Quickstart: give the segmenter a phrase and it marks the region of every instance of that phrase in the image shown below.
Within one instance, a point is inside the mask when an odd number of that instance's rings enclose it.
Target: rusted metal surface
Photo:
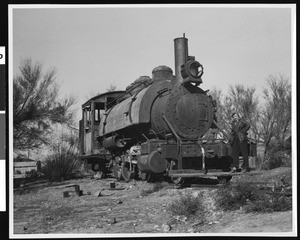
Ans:
[[[215,117],[216,105],[214,99],[198,86],[202,82],[203,66],[188,54],[188,39],[184,36],[174,39],[175,61],[175,76],[171,68],[162,65],[153,69],[151,78],[147,76],[140,77],[127,87],[125,91],[118,95],[106,93],[91,99],[83,105],[83,119],[80,125],[80,139],[84,140],[82,155],[91,163],[101,162],[101,168],[105,167],[112,172],[117,179],[123,178],[128,182],[134,175],[146,180],[153,176],[157,176],[166,171],[170,173],[170,164],[174,162],[173,171],[190,169],[199,170],[203,172],[173,172],[171,176],[175,178],[195,176],[210,176],[205,173],[215,164],[217,169],[228,170],[231,161],[227,161],[230,155],[230,149],[229,144],[222,142],[204,142],[202,138],[207,131],[217,124],[212,122]],[[108,157],[102,157],[100,149],[104,149],[112,156],[108,165]],[[142,150],[133,156],[130,152],[131,147],[136,147]],[[99,116],[96,111],[102,107],[106,112]],[[225,172],[214,176],[227,176]]]
[[[158,151],[153,151],[148,155],[141,155],[138,160],[138,166],[140,170],[144,171],[146,170],[151,171],[155,173],[161,173],[165,171],[167,167],[167,162]]]
[[[183,78],[181,75],[181,66],[187,62],[188,58],[188,39],[184,37],[182,37],[174,39],[174,46],[175,64],[175,71],[176,81],[176,85],[179,85],[183,83]]]
[[[191,85],[184,86],[182,85],[177,88],[174,88],[169,97],[165,107],[166,111],[166,117],[173,127],[179,136],[188,139],[197,139],[203,136],[210,127],[211,126],[214,112],[214,108],[212,104],[211,99],[201,89]]]

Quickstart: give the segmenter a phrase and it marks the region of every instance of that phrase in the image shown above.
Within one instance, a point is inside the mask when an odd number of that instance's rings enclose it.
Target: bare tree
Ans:
[[[85,97],[86,99],[87,100],[88,100],[92,98],[102,94],[104,92],[98,92],[92,91]],[[112,84],[110,84],[109,88],[106,89],[106,92],[111,92],[116,91],[117,86]]]
[[[111,92],[116,91],[117,86],[113,84],[110,84],[109,88],[105,89],[108,91],[106,92]]]
[[[236,112],[244,117],[247,122],[249,122],[249,123],[251,127],[249,131],[251,134],[254,139],[259,140],[259,110],[258,103],[259,105],[258,97],[254,95],[256,90],[255,87],[249,87],[245,88],[243,85],[237,84],[239,85],[231,86],[229,88],[229,95],[227,101],[227,102],[231,104],[231,110]]]
[[[265,147],[265,155],[272,145],[278,148],[284,147],[286,138],[291,137],[291,86],[290,82],[288,78],[283,76],[275,76],[271,75],[266,79],[269,89],[265,88],[263,92],[263,96],[266,102],[262,110],[261,127],[261,132]]]
[[[233,112],[236,112],[244,117],[246,121],[248,121],[251,126],[251,132],[253,137],[257,140],[259,139],[259,131],[258,127],[259,115],[258,99],[255,95],[255,87],[246,88],[242,85],[236,85],[234,86],[229,86],[229,90],[228,95],[223,95],[221,91],[215,88],[210,92],[212,96],[217,102],[217,111],[216,115],[220,126],[228,130],[230,129],[231,116]]]
[[[68,123],[72,124],[75,113],[70,109],[75,102],[75,98],[71,96],[59,100],[59,87],[56,81],[56,71],[54,68],[43,74],[42,71],[42,65],[39,63],[32,63],[32,59],[25,59],[21,64],[19,68],[20,74],[14,77],[13,84],[13,126],[14,130],[13,134],[14,138],[14,150],[25,150],[37,148],[44,144],[48,144],[51,131],[51,124],[56,123]]]

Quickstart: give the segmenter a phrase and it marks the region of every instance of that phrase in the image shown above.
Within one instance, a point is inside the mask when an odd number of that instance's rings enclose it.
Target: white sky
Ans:
[[[262,88],[266,86],[265,79],[270,74],[281,74],[291,78],[291,9],[283,5],[279,8],[261,8],[259,4],[254,8],[241,6],[232,8],[225,7],[209,8],[200,5],[173,7],[164,7],[158,6],[134,8],[130,7],[107,8],[45,8],[40,4],[41,8],[30,9],[14,8],[12,17],[13,63],[13,73],[16,74],[21,60],[29,57],[44,64],[44,70],[55,67],[58,73],[58,80],[61,84],[61,94],[72,94],[78,97],[77,107],[80,113],[80,105],[87,100],[91,93],[104,92],[112,84],[117,86],[117,90],[123,90],[132,82],[140,76],[145,75],[151,76],[152,69],[160,65],[166,65],[174,69],[174,38],[181,37],[184,32],[189,41],[189,55],[194,56],[204,67],[203,83],[199,86],[205,90],[215,87],[227,92],[229,85],[239,84],[256,87],[258,96],[262,94]]]

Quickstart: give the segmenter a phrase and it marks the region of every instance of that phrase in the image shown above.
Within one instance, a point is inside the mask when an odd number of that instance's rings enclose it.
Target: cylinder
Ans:
[[[165,171],[167,167],[167,163],[166,161],[158,151],[153,151],[148,155],[141,155],[137,161],[138,167],[142,172],[148,172],[161,173]]]
[[[180,37],[182,38],[178,38],[174,39],[174,45],[175,63],[175,84],[178,85],[182,84],[183,83],[183,79],[181,75],[181,66],[187,62],[188,58],[188,39],[184,37]]]
[[[118,136],[116,135],[117,136],[112,136],[104,139],[103,142],[103,146],[104,148],[109,150],[113,150],[124,147],[126,143]]]

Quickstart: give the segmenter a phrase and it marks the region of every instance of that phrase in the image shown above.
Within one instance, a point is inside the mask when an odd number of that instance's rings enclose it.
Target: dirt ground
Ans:
[[[111,178],[98,180],[89,178],[85,178],[57,183],[48,183],[38,184],[31,188],[25,188],[14,192],[14,206],[13,210],[14,234],[62,234],[73,233],[113,234],[117,233],[144,234],[164,233],[163,234],[188,233],[216,233],[221,234],[240,233],[244,234],[251,233],[271,233],[278,232],[285,233],[292,232],[292,211],[262,214],[254,213],[245,213],[243,209],[229,212],[224,212],[216,207],[214,200],[217,188],[193,188],[189,187],[180,189],[167,183],[160,183],[157,189],[158,184],[139,181],[132,181],[128,183],[122,181],[116,182],[116,189],[110,189],[110,183],[116,181]],[[205,206],[205,221],[199,221],[195,218],[191,220],[176,216],[172,216],[168,209],[168,205],[181,194],[186,193],[190,192],[195,196],[201,192],[204,196]],[[255,179],[264,179],[267,174],[274,180],[281,176],[290,174],[291,169],[287,168],[266,172],[261,172]],[[62,192],[73,189],[65,186],[70,184],[77,184],[83,192],[82,197],[72,193],[70,197],[64,197]],[[239,178],[232,178],[233,183]]]

